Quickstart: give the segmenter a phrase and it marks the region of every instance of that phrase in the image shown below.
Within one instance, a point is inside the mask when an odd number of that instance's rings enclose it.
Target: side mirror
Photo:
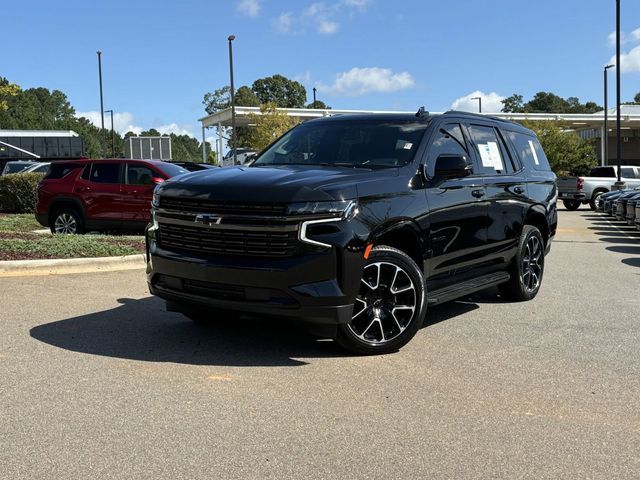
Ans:
[[[159,177],[153,177],[152,179],[152,183],[157,185],[158,184],[163,183],[165,180],[163,178]]]
[[[467,157],[463,155],[443,154],[437,158],[434,173],[436,178],[445,179],[464,178],[472,173],[472,168],[468,161]]]

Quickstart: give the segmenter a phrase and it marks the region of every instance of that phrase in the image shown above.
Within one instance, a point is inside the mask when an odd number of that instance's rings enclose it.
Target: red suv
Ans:
[[[155,185],[173,176],[188,172],[183,168],[161,161],[119,159],[89,160],[84,160],[57,162],[52,163],[50,172],[38,185],[38,200],[36,210],[36,218],[41,225],[50,227],[52,233],[83,233],[88,230],[125,229],[143,229],[149,221],[152,196]]]

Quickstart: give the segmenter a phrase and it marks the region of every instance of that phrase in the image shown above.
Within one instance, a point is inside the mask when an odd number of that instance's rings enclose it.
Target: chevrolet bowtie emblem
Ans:
[[[195,216],[194,222],[209,225],[217,225],[221,223],[222,217],[214,215],[199,214]]]

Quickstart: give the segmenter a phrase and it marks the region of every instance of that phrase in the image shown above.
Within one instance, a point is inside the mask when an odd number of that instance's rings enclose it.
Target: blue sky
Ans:
[[[533,2],[510,0],[311,0],[127,1],[96,2],[71,0],[61,1],[6,2],[3,6],[3,41],[0,45],[0,74],[25,88],[39,86],[65,91],[77,110],[97,119],[99,106],[96,50],[102,49],[105,109],[114,108],[118,129],[155,127],[165,131],[199,133],[197,118],[203,116],[202,95],[228,83],[227,35],[236,34],[234,45],[236,87],[276,72],[303,82],[310,96],[313,85],[319,89],[318,98],[335,108],[413,110],[424,104],[431,112],[451,108],[472,109],[477,104],[467,99],[481,91],[486,111],[499,104],[499,98],[517,92],[528,98],[540,90],[602,103],[602,68],[616,52],[609,38],[615,26],[615,0],[537,0]],[[623,0],[624,61],[623,66],[623,100],[630,100],[640,89],[640,1]]]

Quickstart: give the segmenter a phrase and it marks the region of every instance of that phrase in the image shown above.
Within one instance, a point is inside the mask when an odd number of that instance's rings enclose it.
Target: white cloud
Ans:
[[[293,77],[293,80],[297,81],[303,84],[307,84],[307,85],[312,83],[312,76],[309,70],[306,71],[298,74]]]
[[[281,33],[288,33],[291,31],[293,20],[293,14],[290,12],[285,12],[280,14],[274,22],[274,26],[277,31]]]
[[[479,97],[482,99],[482,111],[489,113],[496,113],[501,111],[503,107],[501,101],[507,97],[502,96],[495,92],[487,93],[477,90],[467,95],[459,98],[454,101],[451,106],[452,110],[466,111],[471,112],[478,112],[479,103],[478,100],[472,100],[472,98]]]
[[[629,33],[621,32],[621,45],[632,43],[640,41],[640,28],[638,28]],[[608,42],[610,46],[616,46],[616,32],[614,31],[608,35]]]
[[[636,46],[627,53],[621,53],[620,61],[621,63],[621,72],[623,73],[640,72],[640,46]],[[610,62],[611,64],[615,64],[616,59],[615,55],[611,57]]]
[[[412,77],[408,72],[394,73],[389,69],[376,67],[370,67],[362,68],[354,67],[350,71],[338,73],[332,85],[328,85],[318,84],[317,88],[321,93],[345,96],[356,96],[376,92],[391,92],[413,87],[414,81]]]
[[[371,0],[343,0],[342,4],[349,6],[358,8],[363,9],[367,7],[371,2]]]
[[[162,134],[170,134],[172,133],[178,135],[186,135],[194,137],[192,130],[190,125],[179,125],[176,123],[172,123],[170,124],[162,125],[155,128]]]
[[[629,33],[621,32],[621,44],[624,45],[635,44],[636,46],[632,48],[626,53],[622,52],[620,60],[621,64],[621,72],[623,73],[640,72],[640,44],[640,28],[638,28]],[[610,45],[615,46],[616,35],[613,31],[608,37]],[[615,65],[616,61],[615,54],[610,58],[609,63]]]
[[[333,34],[337,32],[339,28],[339,26],[337,22],[335,22],[327,20],[322,20],[318,25],[317,29],[318,33],[325,34]]]
[[[246,16],[254,18],[259,16],[261,8],[261,0],[241,0],[237,6],[237,11],[242,14]]]
[[[113,116],[114,118],[114,130],[122,134],[131,131],[139,133],[144,129],[134,124],[134,117],[132,113],[128,112],[115,112]],[[101,127],[101,117],[99,111],[88,111],[86,112],[76,112],[76,117],[86,117],[94,126]],[[106,129],[110,129],[110,123],[111,121],[109,113],[104,113],[104,123]]]
[[[316,2],[303,9],[299,13],[287,12],[281,13],[273,22],[275,29],[281,33],[303,33],[311,29],[315,30],[318,34],[329,35],[337,33],[340,29],[340,21],[346,18],[352,18],[355,13],[363,13],[371,2],[371,0],[335,0],[332,2]]]

